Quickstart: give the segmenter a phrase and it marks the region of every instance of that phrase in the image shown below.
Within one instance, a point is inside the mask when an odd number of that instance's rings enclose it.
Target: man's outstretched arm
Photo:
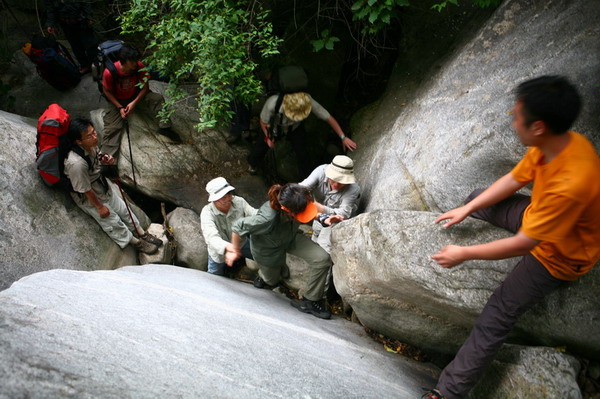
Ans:
[[[467,260],[479,259],[486,260],[496,260],[525,255],[540,242],[527,236],[523,232],[519,232],[512,237],[494,241],[484,244],[463,247],[454,245],[449,245],[440,250],[439,252],[431,257],[436,263],[445,268],[451,268]]]
[[[456,208],[444,213],[435,220],[436,224],[442,221],[447,220],[443,227],[446,228],[463,221],[466,217],[479,210],[495,204],[507,198],[526,185],[515,180],[510,172],[495,182],[478,196],[468,203],[460,207]]]

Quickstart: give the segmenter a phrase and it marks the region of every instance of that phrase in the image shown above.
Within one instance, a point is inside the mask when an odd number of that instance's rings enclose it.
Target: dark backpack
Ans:
[[[79,84],[81,77],[79,70],[67,48],[52,38],[35,35],[31,42],[22,49],[29,58],[36,66],[38,74],[52,86],[58,90],[65,91],[74,88]]]
[[[276,138],[284,135],[275,125],[281,125],[283,114],[281,107],[283,100],[285,94],[300,92],[306,92],[308,85],[308,77],[303,67],[292,65],[281,67],[274,72],[268,84],[268,93],[278,95],[273,114],[269,121],[271,137]]]
[[[308,86],[308,78],[306,72],[302,67],[293,65],[281,67],[274,72],[268,84],[268,91],[270,94],[281,93],[286,93],[303,92],[307,90]]]
[[[121,40],[110,40],[102,43],[98,46],[97,60],[93,62],[92,71],[93,80],[97,82],[98,89],[102,95],[103,93],[103,87],[102,82],[105,69],[108,69],[112,75],[114,84],[116,84],[119,78],[117,70],[114,64],[118,59],[119,52],[123,46],[124,42]]]

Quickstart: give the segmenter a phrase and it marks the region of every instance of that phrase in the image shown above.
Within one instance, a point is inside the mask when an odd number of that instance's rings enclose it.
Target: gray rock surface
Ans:
[[[482,382],[475,386],[469,397],[473,399],[481,398],[494,399],[518,399],[543,398],[580,399],[582,394],[577,382],[577,378],[580,368],[580,363],[573,357],[560,352],[554,348],[540,347],[527,347],[511,345],[505,345],[485,372]]]
[[[199,214],[192,210],[179,207],[167,215],[168,226],[172,227],[175,240],[177,243],[176,260],[176,264],[179,265],[205,271],[207,270],[208,255],[207,248],[202,232]]]
[[[384,97],[377,103],[362,111],[354,120],[353,128],[359,148],[353,153],[359,182],[365,193],[361,199],[366,210],[392,209],[439,211],[456,207],[474,188],[485,187],[510,170],[526,151],[512,131],[510,112],[514,102],[513,90],[518,83],[537,76],[551,74],[566,75],[578,88],[584,99],[584,107],[573,129],[589,136],[600,148],[600,98],[597,93],[600,82],[600,8],[595,0],[568,2],[557,0],[534,2],[526,0],[508,0],[503,3],[481,29],[471,36],[463,35],[457,43],[447,43],[445,38],[432,38],[431,33],[440,31],[425,25],[421,30],[406,33],[403,43],[408,43],[400,57]],[[438,49],[436,42],[445,46],[436,60],[429,55]]]
[[[451,243],[462,245],[482,243],[505,237],[510,234],[481,221],[469,219],[447,230],[433,223],[437,214],[425,212],[382,210],[360,215],[335,227],[332,236],[334,268],[333,273],[336,289],[351,306],[362,323],[375,330],[428,351],[453,355],[464,341],[490,295],[515,265],[516,258],[497,261],[470,261],[452,269],[442,269],[429,257],[443,247]],[[535,343],[550,346],[565,346],[570,350],[590,358],[600,358],[600,332],[597,327],[600,304],[600,269],[596,267],[592,272],[575,282],[567,284],[527,312],[516,325],[508,342]]]
[[[360,327],[343,319],[322,320],[295,310],[283,296],[231,280],[188,269],[161,265],[149,265],[123,268],[115,271],[79,272],[56,270],[28,276],[0,294],[0,397],[60,398],[146,398],[167,397],[192,398],[418,398],[427,386],[431,386],[438,371],[435,367],[385,352],[381,345],[368,338]]]
[[[103,232],[96,222],[77,207],[67,193],[45,186],[38,174],[35,165],[36,120],[21,117],[0,111],[0,192],[0,289],[4,289],[21,277],[40,271],[57,268],[85,270],[108,269],[127,264],[137,264],[136,252],[130,246],[122,250]]]

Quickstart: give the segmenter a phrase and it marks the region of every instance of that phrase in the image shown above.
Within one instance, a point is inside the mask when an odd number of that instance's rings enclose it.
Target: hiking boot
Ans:
[[[259,276],[258,276],[254,279],[253,286],[260,289],[267,289],[271,290],[276,287],[268,284]]]
[[[445,396],[442,395],[440,391],[436,389],[432,389],[432,390],[424,394],[421,398],[422,399],[445,399]]]
[[[157,237],[147,232],[140,236],[139,238],[142,240],[146,241],[159,247],[163,245],[163,241]]]
[[[310,313],[316,317],[324,319],[330,319],[331,315],[330,311],[319,301],[312,301],[303,297],[300,299],[291,301],[291,305],[302,312],[306,313]]]
[[[134,244],[134,248],[138,251],[149,255],[152,254],[156,253],[158,250],[158,246],[142,239],[140,239],[137,244]]]

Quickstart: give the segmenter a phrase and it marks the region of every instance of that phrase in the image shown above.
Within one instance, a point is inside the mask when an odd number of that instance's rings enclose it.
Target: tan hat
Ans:
[[[353,160],[345,155],[339,155],[334,157],[331,164],[326,167],[325,173],[326,177],[327,177],[338,183],[345,184],[352,184],[356,182],[353,171]]]
[[[311,100],[310,96],[306,93],[302,92],[286,94],[285,93],[282,104],[282,109],[285,116],[293,121],[298,122],[303,120],[307,118],[311,111],[312,107]]]
[[[208,182],[206,186],[206,190],[209,194],[208,202],[212,202],[221,198],[229,192],[234,190],[235,188],[229,184],[225,178],[221,177],[218,177]]]

